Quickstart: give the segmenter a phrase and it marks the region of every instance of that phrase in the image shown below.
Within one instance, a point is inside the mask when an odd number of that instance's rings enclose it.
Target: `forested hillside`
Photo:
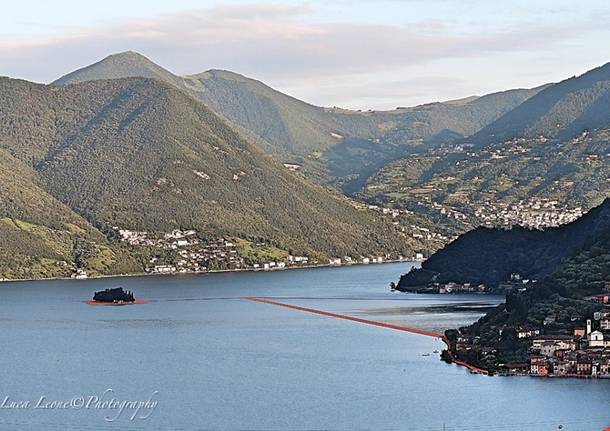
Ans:
[[[392,225],[333,192],[308,182],[267,157],[208,109],[185,93],[156,80],[136,78],[89,82],[65,87],[37,85],[24,81],[1,78],[0,83],[0,173],[11,187],[2,187],[2,229],[20,233],[4,240],[1,275],[13,277],[18,267],[20,276],[56,275],[55,268],[72,267],[77,259],[94,264],[97,272],[114,272],[124,247],[105,238],[115,237],[117,228],[165,232],[175,229],[196,229],[201,235],[257,239],[295,253],[323,258],[334,256],[380,254],[407,254],[411,252],[408,242]],[[44,261],[45,271],[35,271],[18,256]],[[136,257],[132,261],[121,259],[127,272],[142,268],[142,260]]]
[[[610,199],[606,199],[602,205],[593,209],[583,217],[572,223],[544,231],[530,230],[519,227],[510,230],[479,228],[462,235],[456,240],[437,252],[422,264],[421,269],[416,269],[402,276],[398,288],[406,288],[418,286],[433,282],[480,283],[495,286],[499,283],[509,281],[511,273],[517,273],[527,279],[537,279],[557,271],[566,259],[575,256],[580,250],[589,249],[601,238],[607,236],[610,231]]]
[[[607,126],[610,118],[610,62],[577,77],[573,77],[547,87],[508,113],[488,125],[467,140],[480,146],[517,137],[533,138],[541,135],[547,138],[556,138],[560,140],[568,140],[578,135],[584,130],[592,130]]]
[[[344,187],[344,191],[351,193],[357,191],[370,175],[391,161],[428,145],[433,146],[471,135],[538,92],[541,88],[512,90],[481,97],[445,103],[433,103],[410,108],[404,108],[387,111],[355,111],[336,108],[322,108],[304,102],[277,91],[261,82],[229,71],[211,70],[198,74],[182,77],[172,74],[138,53],[128,52],[109,56],[99,62],[73,72],[55,81],[56,86],[94,80],[139,76],[159,79],[185,91],[226,119],[235,127],[250,137],[267,153],[273,155],[283,162],[298,163],[308,176]]]
[[[529,283],[520,289],[515,289],[509,292],[505,303],[493,309],[474,324],[456,331],[452,330],[446,332],[455,347],[458,336],[468,339],[476,337],[478,345],[470,348],[454,350],[454,356],[494,372],[505,372],[504,364],[530,362],[531,338],[518,338],[515,328],[536,328],[546,335],[551,334],[571,337],[576,327],[584,328],[587,320],[594,316],[594,312],[602,310],[603,305],[593,299],[593,295],[606,295],[610,288],[610,229],[606,228],[596,232],[590,243],[565,260],[548,275],[534,283]]]
[[[548,217],[540,209],[541,202],[551,203],[566,217],[557,223],[573,219],[570,213],[578,214],[579,208],[588,209],[602,202],[610,193],[610,93],[610,65],[605,65],[580,76],[547,86],[513,110],[472,136],[443,146],[403,157],[389,164],[373,175],[363,187],[359,196],[369,202],[405,208],[438,220],[459,234],[478,225],[536,224],[536,217]],[[518,213],[514,217],[508,213]]]

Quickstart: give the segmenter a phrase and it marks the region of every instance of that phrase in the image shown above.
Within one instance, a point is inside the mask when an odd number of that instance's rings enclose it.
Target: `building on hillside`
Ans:
[[[577,344],[574,337],[565,335],[543,335],[534,338],[532,344],[532,350],[539,351],[544,343],[551,342],[556,345],[556,350],[576,350]]]
[[[537,336],[540,334],[540,330],[536,328],[527,326],[523,326],[525,327],[518,327],[517,330],[517,337],[520,339],[532,337]]]
[[[591,332],[588,336],[588,344],[590,348],[610,348],[610,333],[598,330]]]
[[[550,368],[548,359],[542,356],[532,356],[530,360],[530,374],[532,375],[545,376],[549,374]]]
[[[557,360],[553,365],[553,374],[556,375],[561,376],[565,376],[574,373],[574,366],[573,362],[566,360]]]

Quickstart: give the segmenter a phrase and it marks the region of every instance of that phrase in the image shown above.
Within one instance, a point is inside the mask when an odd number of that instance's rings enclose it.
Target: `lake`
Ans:
[[[222,273],[186,276],[111,278],[80,281],[66,280],[0,283],[1,356],[0,405],[0,430],[353,430],[497,430],[601,430],[610,424],[610,381],[481,376],[442,362],[434,351],[444,348],[442,341],[423,336],[250,301],[247,296],[267,296],[276,301],[436,331],[467,324],[477,319],[487,306],[500,303],[502,298],[480,295],[415,295],[389,291],[388,285],[411,267],[410,262],[376,265],[263,272]],[[148,303],[118,307],[93,306],[83,303],[95,290],[121,285]]]

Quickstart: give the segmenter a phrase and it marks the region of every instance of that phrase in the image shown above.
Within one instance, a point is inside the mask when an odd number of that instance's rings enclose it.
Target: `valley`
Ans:
[[[59,78],[49,87],[3,77],[0,114],[0,174],[5,177],[0,228],[5,231],[0,278],[28,278],[126,273],[200,271],[211,269],[261,268],[294,264],[287,257],[322,265],[329,264],[428,257],[476,226],[543,229],[570,223],[608,196],[609,181],[610,133],[603,125],[608,66],[559,83],[386,111],[360,111],[317,107],[284,94],[256,80],[229,71],[215,70],[179,77],[136,52],[118,53]],[[199,246],[177,251],[168,246],[134,244],[122,237],[120,232],[145,232],[154,239],[175,231],[196,231]],[[205,248],[226,243],[253,244],[240,249],[210,252]],[[599,102],[575,104],[578,97]],[[554,120],[563,132],[548,129]]]

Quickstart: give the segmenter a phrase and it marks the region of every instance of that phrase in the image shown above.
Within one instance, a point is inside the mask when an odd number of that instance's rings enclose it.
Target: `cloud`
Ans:
[[[417,77],[398,77],[402,73],[435,64],[457,58],[466,62],[485,57],[520,53],[525,56],[540,52],[547,52],[565,41],[574,39],[591,30],[591,26],[534,23],[515,28],[478,32],[455,29],[439,18],[408,25],[396,25],[359,22],[319,22],[309,19],[312,12],[310,5],[252,4],[247,6],[221,6],[147,19],[133,19],[102,27],[71,29],[60,35],[46,38],[6,39],[0,42],[0,74],[21,77],[41,82],[48,82],[74,69],[98,60],[113,52],[128,50],[137,50],[177,74],[192,74],[211,68],[224,68],[255,77],[281,87],[299,89],[299,94],[324,104],[338,104],[342,101],[384,103],[393,91],[398,96],[405,93],[398,86],[412,84]],[[350,94],[346,97],[332,91],[335,96],[324,99],[319,87],[332,88],[332,81],[341,83],[337,86]],[[452,71],[445,71],[444,75],[436,70],[429,74],[438,77],[437,85],[451,86]],[[359,88],[347,85],[350,81],[364,83],[375,88]],[[407,100],[418,101],[417,91],[409,90]],[[395,87],[387,83],[372,84],[375,77],[393,82]],[[379,102],[374,101],[373,91],[380,92]],[[435,84],[426,84],[423,88],[430,88]],[[392,104],[402,104],[399,99]]]

